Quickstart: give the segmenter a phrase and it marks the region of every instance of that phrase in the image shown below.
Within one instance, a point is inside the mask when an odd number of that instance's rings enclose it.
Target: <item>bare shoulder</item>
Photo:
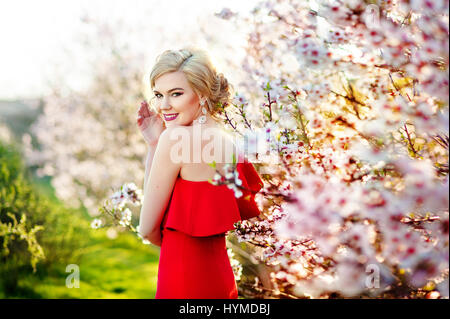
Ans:
[[[189,127],[188,130],[190,138],[188,142],[190,145],[190,161],[183,162],[180,174],[183,179],[199,181],[207,180],[213,177],[215,173],[215,170],[209,165],[214,162],[216,163],[216,169],[222,172],[224,164],[233,162],[233,156],[237,159],[237,149],[233,137],[225,131],[219,127],[200,127]]]
[[[163,131],[160,140],[169,147],[181,142],[191,152],[197,154],[201,154],[202,158],[201,162],[210,163],[214,161],[217,163],[233,163],[233,155],[238,160],[238,151],[237,144],[233,135],[229,133],[220,127],[216,126],[172,126]]]

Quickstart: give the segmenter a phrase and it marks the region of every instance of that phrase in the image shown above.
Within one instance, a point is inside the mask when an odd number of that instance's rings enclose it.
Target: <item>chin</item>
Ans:
[[[182,123],[178,120],[180,119],[176,119],[172,121],[169,121],[165,122],[165,126],[167,127],[176,126],[184,125],[179,123]]]

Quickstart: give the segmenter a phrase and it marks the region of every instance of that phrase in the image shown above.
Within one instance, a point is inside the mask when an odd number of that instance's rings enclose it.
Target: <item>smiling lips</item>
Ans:
[[[164,119],[167,121],[171,121],[175,119],[175,117],[176,119],[179,113],[174,113],[172,114],[164,114]]]

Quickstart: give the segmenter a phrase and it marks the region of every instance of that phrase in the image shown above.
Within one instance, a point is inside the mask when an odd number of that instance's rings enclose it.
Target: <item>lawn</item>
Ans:
[[[66,288],[66,278],[70,273],[65,272],[66,265],[59,265],[49,272],[56,275],[40,278],[31,274],[21,279],[19,285],[26,297],[49,298],[81,298],[85,299],[94,298],[155,298],[158,262],[158,251],[156,247],[143,245],[131,234],[123,234],[113,240],[109,239],[103,230],[93,230],[89,247],[83,251],[83,255],[79,265],[80,277],[80,288]]]

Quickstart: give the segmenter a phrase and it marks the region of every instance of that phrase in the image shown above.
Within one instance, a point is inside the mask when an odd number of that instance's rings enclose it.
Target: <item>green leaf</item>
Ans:
[[[216,163],[214,160],[213,162],[208,164],[209,166],[215,169],[216,169]]]

